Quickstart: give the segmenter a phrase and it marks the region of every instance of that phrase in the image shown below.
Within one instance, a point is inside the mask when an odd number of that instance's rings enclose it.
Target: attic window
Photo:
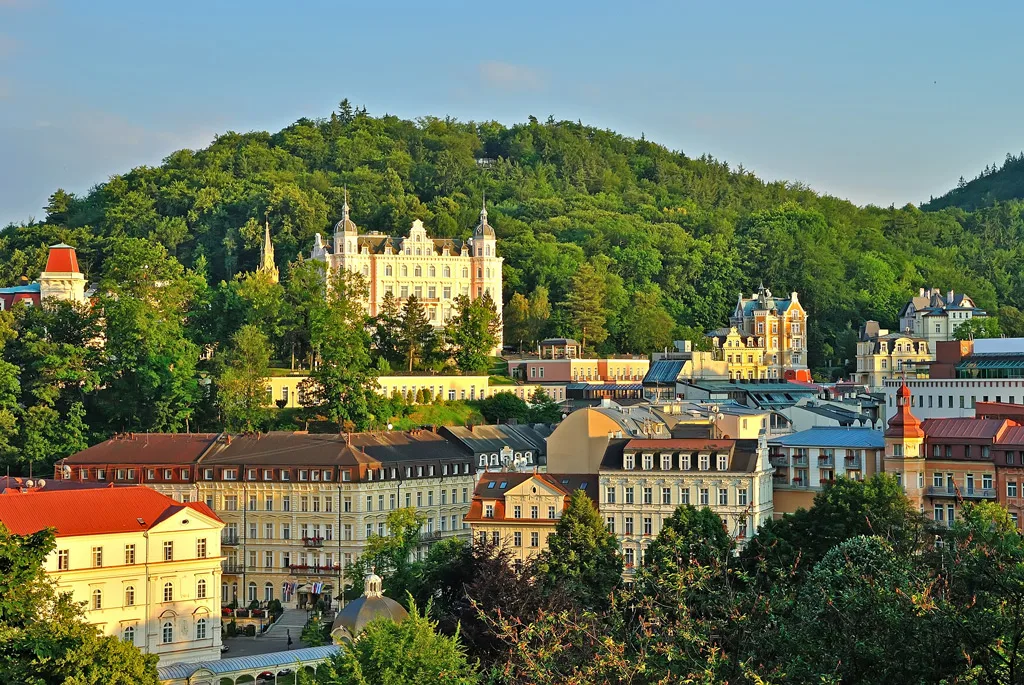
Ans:
[[[582,490],[586,490],[587,488],[588,483],[586,482],[582,482],[580,485],[579,489]]]
[[[342,481],[346,482],[350,481],[350,471],[345,470],[347,471],[342,471]]]
[[[495,487],[495,483],[496,482],[492,481],[488,483],[488,489],[492,489]]]
[[[569,483],[569,479],[566,478],[561,480],[561,484],[566,485]]]
[[[505,489],[507,486],[507,481],[502,481],[500,484],[499,489]]]

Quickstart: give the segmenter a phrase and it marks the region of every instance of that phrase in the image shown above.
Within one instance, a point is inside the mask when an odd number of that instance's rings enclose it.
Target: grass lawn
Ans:
[[[477,424],[485,423],[484,419],[476,407],[468,402],[460,401],[448,401],[441,404],[416,405],[410,415],[393,421],[394,430],[408,430],[412,428],[427,426],[464,425],[471,421]]]

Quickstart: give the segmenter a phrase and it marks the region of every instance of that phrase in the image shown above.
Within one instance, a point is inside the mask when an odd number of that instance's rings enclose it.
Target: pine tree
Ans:
[[[523,347],[523,343],[531,340],[531,318],[530,303],[525,296],[520,293],[515,293],[506,307],[504,312],[505,336],[507,341],[517,343],[521,354]]]
[[[401,348],[402,342],[402,313],[398,302],[391,292],[387,292],[382,303],[378,314],[374,319],[373,343],[377,353],[391,365],[396,366],[404,360],[404,352]]]
[[[606,328],[607,318],[604,304],[606,289],[605,281],[590,264],[583,264],[572,278],[571,286],[566,298],[565,307],[570,317],[571,324],[580,337],[581,347],[587,350],[588,340],[592,348],[607,340],[608,333]]]
[[[406,300],[402,315],[400,333],[401,349],[409,372],[422,365],[423,361],[433,349],[433,328],[429,322],[424,308],[415,295]]]

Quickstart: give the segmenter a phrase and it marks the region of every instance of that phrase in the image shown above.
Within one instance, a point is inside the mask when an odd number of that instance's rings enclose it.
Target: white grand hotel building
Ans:
[[[329,269],[347,268],[365,277],[369,291],[367,304],[369,316],[377,315],[387,293],[391,293],[401,304],[414,295],[423,304],[429,320],[436,327],[443,326],[455,310],[454,298],[462,294],[473,300],[488,293],[493,300],[500,316],[502,309],[502,258],[497,256],[495,230],[488,224],[486,206],[481,209],[479,222],[469,240],[430,238],[421,220],[414,220],[407,237],[388,236],[376,231],[361,235],[349,215],[349,207],[346,200],[341,220],[335,226],[332,243],[325,243],[320,233],[316,234],[312,254],[312,259],[324,261]]]

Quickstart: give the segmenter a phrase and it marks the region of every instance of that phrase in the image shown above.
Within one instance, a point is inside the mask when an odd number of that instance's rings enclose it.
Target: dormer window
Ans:
[[[671,470],[671,455],[667,454],[661,454],[661,470],[666,471]]]
[[[718,470],[723,471],[728,470],[728,459],[727,455],[718,455]]]
[[[643,470],[653,470],[653,454],[642,454]]]
[[[701,454],[699,457],[699,470],[704,471],[709,470],[710,466],[710,454]]]
[[[635,466],[635,455],[631,454],[625,454],[624,457],[624,470],[633,470]]]

